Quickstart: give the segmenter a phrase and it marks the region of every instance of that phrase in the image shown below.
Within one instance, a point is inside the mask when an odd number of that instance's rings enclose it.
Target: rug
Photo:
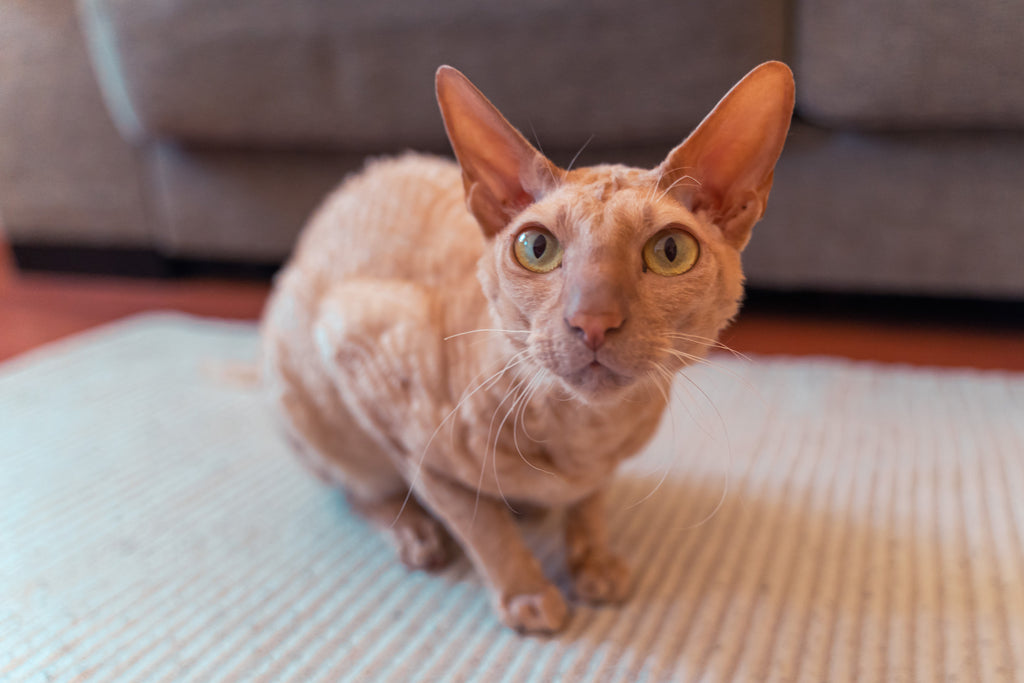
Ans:
[[[406,571],[388,545],[293,459],[259,390],[223,370],[256,358],[253,326],[160,313],[132,319],[29,353],[0,367],[0,680],[9,681],[994,681],[1024,679],[1024,375],[855,363],[832,359],[738,358],[718,355],[677,383],[670,416],[644,454],[624,468],[611,493],[612,540],[636,568],[633,596],[623,607],[575,606],[567,631],[553,637],[522,636],[498,624],[480,581],[463,558],[438,575]],[[525,525],[528,540],[553,578],[564,586],[558,514]]]

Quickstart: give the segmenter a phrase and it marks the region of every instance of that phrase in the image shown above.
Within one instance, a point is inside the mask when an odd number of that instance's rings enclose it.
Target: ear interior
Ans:
[[[768,62],[756,68],[735,85],[690,136],[670,153],[660,167],[663,185],[692,210],[707,212],[725,233],[726,239],[738,249],[742,249],[749,239],[751,228],[763,214],[772,183],[773,171],[786,139],[794,106],[795,88],[791,70],[780,62]]]
[[[486,234],[493,235],[499,231],[517,214],[558,185],[564,173],[533,147],[462,73],[449,66],[441,66],[436,73],[436,93],[448,136],[461,168],[468,206]]]

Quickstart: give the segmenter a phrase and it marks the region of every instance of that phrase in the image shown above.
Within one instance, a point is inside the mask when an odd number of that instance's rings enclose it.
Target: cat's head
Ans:
[[[743,290],[740,254],[763,212],[772,183],[774,166],[786,138],[794,102],[794,85],[790,69],[777,61],[760,65],[737,84],[684,142],[671,151],[660,165],[650,170],[611,165],[564,171],[539,153],[460,72],[445,66],[437,71],[437,94],[449,138],[461,167],[468,206],[489,242],[480,264],[480,279],[499,325],[510,331],[509,340],[538,369],[586,402],[616,399],[625,388],[664,379],[705,352],[737,311]]]

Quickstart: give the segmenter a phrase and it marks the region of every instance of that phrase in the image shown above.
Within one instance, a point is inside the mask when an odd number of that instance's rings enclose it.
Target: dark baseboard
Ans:
[[[102,275],[122,277],[163,278],[194,277],[214,277],[236,279],[269,280],[280,267],[280,263],[271,262],[257,263],[209,259],[171,258],[152,250],[139,249],[41,246],[32,245],[12,245],[11,250],[19,270]]]
[[[1024,299],[1001,299],[977,297],[931,296],[919,295],[786,290],[752,287],[747,290],[743,310],[752,313],[780,314],[821,319],[861,320],[896,324],[957,326],[1024,331]]]
[[[270,263],[192,259],[179,259],[167,260],[170,277],[201,277],[269,281],[280,268],[282,264],[274,262]]]
[[[27,271],[43,271],[67,273],[98,274],[133,277],[163,277],[168,273],[165,259],[152,250],[138,249],[19,245],[15,244],[10,247],[19,270]]]

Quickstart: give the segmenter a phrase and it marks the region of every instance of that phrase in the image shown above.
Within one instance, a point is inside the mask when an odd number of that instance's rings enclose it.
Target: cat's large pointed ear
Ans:
[[[690,136],[671,152],[659,168],[663,187],[672,189],[672,193],[694,212],[705,211],[723,231],[728,242],[741,250],[749,239],[752,227],[763,215],[772,184],[774,167],[784,145],[793,111],[795,87],[791,70],[780,62],[767,62],[756,68],[735,85]]]
[[[514,216],[557,186],[565,173],[536,150],[527,141],[462,73],[449,66],[441,66],[436,73],[436,93],[448,136],[462,171],[467,206],[487,235],[492,235],[503,229]]]

